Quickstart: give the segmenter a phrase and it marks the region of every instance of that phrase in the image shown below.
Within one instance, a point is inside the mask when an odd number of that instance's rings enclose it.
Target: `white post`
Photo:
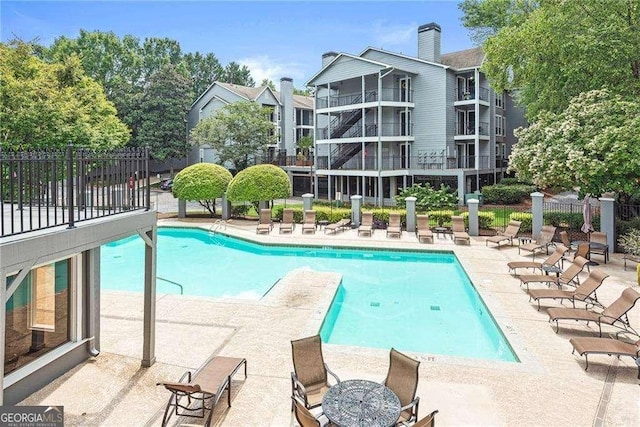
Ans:
[[[532,206],[531,210],[532,216],[532,236],[537,237],[541,232],[541,228],[543,224],[543,201],[544,195],[539,192],[535,192],[530,195],[532,199]]]
[[[156,290],[157,234],[157,226],[154,225],[151,230],[145,233],[150,242],[146,242],[145,247],[145,264],[144,287],[143,338],[143,357],[141,363],[142,367],[151,367],[155,362],[155,341],[156,319]]]
[[[361,224],[361,213],[362,195],[355,195],[351,197],[351,202],[352,206],[351,219],[352,223],[357,227]]]
[[[467,201],[468,207],[469,229],[468,234],[471,236],[479,236],[479,227],[478,212],[479,200],[475,199],[470,199]]]
[[[416,202],[417,198],[412,196],[405,198],[406,206],[406,228],[407,232],[415,232],[416,228]]]
[[[614,210],[615,199],[611,198],[603,197],[598,199],[601,203],[600,214],[600,231],[606,233],[608,249],[609,253],[613,253],[615,249],[615,208]]]
[[[231,218],[231,212],[232,208],[231,203],[227,200],[226,193],[222,195],[222,203],[221,201],[222,208],[222,212],[221,214],[222,220],[227,220]]]
[[[180,199],[178,201],[178,218],[186,218],[186,200]]]

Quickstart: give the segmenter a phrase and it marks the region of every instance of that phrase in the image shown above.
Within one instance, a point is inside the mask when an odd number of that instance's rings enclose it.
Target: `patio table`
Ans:
[[[400,415],[401,409],[400,401],[397,395],[387,387],[379,383],[367,380],[360,380],[356,379],[343,381],[331,387],[324,396],[322,402],[322,411],[330,421],[338,426],[373,427],[387,427],[395,425]]]

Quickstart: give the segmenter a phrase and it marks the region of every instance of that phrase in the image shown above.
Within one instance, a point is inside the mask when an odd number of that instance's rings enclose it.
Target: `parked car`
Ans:
[[[171,191],[173,184],[173,180],[172,178],[162,179],[160,186],[161,189],[167,191]]]

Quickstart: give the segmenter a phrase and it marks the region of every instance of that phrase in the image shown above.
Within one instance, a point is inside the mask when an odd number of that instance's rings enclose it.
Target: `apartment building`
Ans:
[[[314,128],[313,97],[294,95],[294,87],[292,78],[283,77],[280,81],[280,91],[275,91],[266,86],[258,87],[250,87],[220,82],[214,82],[192,105],[188,114],[187,132],[191,130],[202,120],[212,115],[219,109],[229,104],[246,101],[256,102],[272,111],[269,118],[273,124],[277,142],[269,147],[265,157],[260,153],[256,156],[255,163],[269,162],[284,166],[290,166],[290,173],[293,174],[307,164],[298,165],[296,156],[299,152],[297,142],[304,136],[309,135],[313,136]],[[194,149],[190,155],[189,163],[206,162],[217,162],[215,150],[206,145]],[[308,166],[306,172],[308,181]]]
[[[432,23],[418,27],[417,57],[370,47],[357,55],[329,52],[322,55],[322,67],[306,84],[315,90],[315,160],[314,192],[317,199],[348,199],[351,195],[362,194],[368,203],[389,204],[398,191],[415,183],[446,184],[458,190],[460,201],[464,201],[464,194],[479,190],[484,185],[495,183],[505,172],[509,153],[515,141],[513,129],[526,125],[523,113],[506,93],[495,93],[480,68],[485,57],[481,47],[441,55],[441,27]]]

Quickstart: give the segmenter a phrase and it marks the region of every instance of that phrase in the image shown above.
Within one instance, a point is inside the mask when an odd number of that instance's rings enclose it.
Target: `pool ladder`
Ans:
[[[222,229],[226,229],[226,221],[219,219],[218,219],[210,226],[209,231],[215,233],[217,230]]]
[[[171,284],[178,286],[180,290],[180,295],[183,295],[184,292],[183,287],[182,285],[178,283],[164,278],[159,276],[156,276],[156,279],[158,279]]]

